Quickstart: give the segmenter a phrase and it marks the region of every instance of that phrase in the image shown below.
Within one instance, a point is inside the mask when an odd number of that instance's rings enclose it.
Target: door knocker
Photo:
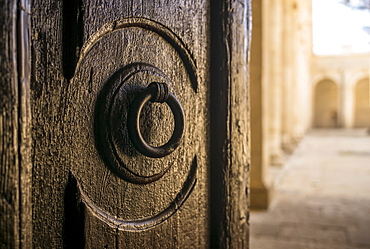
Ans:
[[[139,93],[137,95],[132,102],[128,114],[128,120],[127,124],[128,128],[128,133],[131,140],[136,149],[144,155],[153,158],[158,158],[166,156],[170,154],[179,146],[184,130],[184,114],[183,109],[178,99],[168,90],[168,86],[164,83],[153,82],[148,85],[148,87]],[[175,123],[173,134],[167,143],[158,147],[154,147],[147,143],[141,134],[139,122],[142,109],[149,101],[161,103],[167,103],[172,111]]]

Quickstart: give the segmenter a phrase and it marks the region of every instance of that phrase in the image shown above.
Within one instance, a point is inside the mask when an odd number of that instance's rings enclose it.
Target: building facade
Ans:
[[[267,208],[274,191],[274,184],[284,163],[284,158],[292,152],[305,133],[311,128],[349,128],[370,127],[369,76],[369,62],[370,54],[349,54],[334,56],[315,56],[312,52],[312,5],[311,0],[264,0],[260,1],[252,1],[253,15],[253,22],[251,52],[251,167],[251,208],[262,209]]]

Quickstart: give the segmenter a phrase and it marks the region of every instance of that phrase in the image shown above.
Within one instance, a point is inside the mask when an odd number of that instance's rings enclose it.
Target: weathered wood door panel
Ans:
[[[48,245],[66,243],[72,247],[76,240],[90,248],[182,248],[191,244],[195,248],[207,246],[208,236],[208,145],[209,131],[206,126],[209,78],[208,74],[209,60],[206,49],[209,42],[207,31],[208,5],[207,1],[162,3],[151,1],[114,2],[76,1],[56,1],[52,3],[41,2],[34,5],[34,54],[36,58],[35,88],[44,88],[34,91],[34,119],[41,125],[35,128],[35,136],[42,136],[37,140],[35,157],[40,158],[34,170],[35,188],[35,232],[43,235],[38,237],[37,245],[44,248]],[[181,143],[173,153],[161,158],[150,158],[137,151],[129,138],[127,128],[127,113],[134,97],[152,82],[167,83],[170,92],[177,97],[182,106],[185,116],[185,127]],[[174,128],[172,113],[168,105],[153,103],[146,106],[143,111],[141,128],[146,141],[154,146],[160,146],[168,141]],[[64,218],[63,210],[71,210]],[[56,233],[47,233],[52,228]],[[77,227],[81,231],[71,232]]]
[[[18,137],[19,145],[5,150],[21,159],[11,183],[21,189],[14,189],[14,193],[21,196],[13,208],[16,212],[9,223],[18,233],[9,232],[3,244],[7,248],[248,248],[248,151],[247,70],[249,35],[248,26],[250,3],[246,1],[209,1],[205,0],[179,1],[152,0],[148,1],[49,0],[32,2],[30,10],[21,8],[20,13],[31,16],[30,35],[30,52],[26,49],[12,49],[21,54],[31,55],[31,71],[26,71],[24,78],[30,79],[30,84],[15,77],[13,87],[30,92],[13,103],[3,102],[22,108],[23,119],[31,117],[31,124],[19,122],[26,138]],[[138,149],[129,129],[135,99],[152,82],[159,82],[160,98],[166,99],[165,83],[171,95],[166,103],[148,103],[142,108],[138,127],[147,143],[156,148],[171,141],[173,133],[179,134],[179,108],[172,108],[177,99],[182,108],[185,122],[180,142],[175,150],[170,145],[166,156],[151,157]],[[32,229],[29,215],[22,212],[32,209]],[[21,15],[13,17],[9,13],[9,18],[18,23]],[[5,134],[11,134],[11,126],[4,126]],[[27,157],[32,158],[32,174],[26,170],[31,168]],[[8,92],[4,95],[18,98],[16,93]],[[32,185],[25,185],[32,175]],[[20,34],[17,39],[26,43]],[[27,201],[32,192],[32,203]],[[11,168],[8,162],[3,168]],[[9,190],[1,188],[2,193]],[[21,152],[12,151],[21,148]]]

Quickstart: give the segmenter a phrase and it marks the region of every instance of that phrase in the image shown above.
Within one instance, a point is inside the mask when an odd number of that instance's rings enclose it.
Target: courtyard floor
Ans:
[[[281,171],[275,185],[274,197],[267,211],[252,211],[250,219],[251,226],[250,235],[250,249],[359,249],[370,248],[370,135],[363,129],[351,130],[339,129],[323,130],[312,130],[303,138],[293,154],[287,160],[283,168],[274,170]]]

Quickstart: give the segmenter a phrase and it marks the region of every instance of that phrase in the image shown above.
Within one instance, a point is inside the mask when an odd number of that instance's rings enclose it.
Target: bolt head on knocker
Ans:
[[[128,121],[127,123],[129,136],[133,144],[137,150],[146,156],[154,158],[158,158],[166,156],[172,153],[180,145],[184,130],[184,114],[183,109],[178,99],[169,91],[166,83],[153,82],[148,85],[148,87],[139,93],[137,95],[132,102],[128,114]],[[153,147],[146,142],[143,137],[140,130],[140,115],[143,108],[149,101],[153,102],[166,103],[168,104],[173,114],[175,123],[173,134],[167,143],[158,147]]]

